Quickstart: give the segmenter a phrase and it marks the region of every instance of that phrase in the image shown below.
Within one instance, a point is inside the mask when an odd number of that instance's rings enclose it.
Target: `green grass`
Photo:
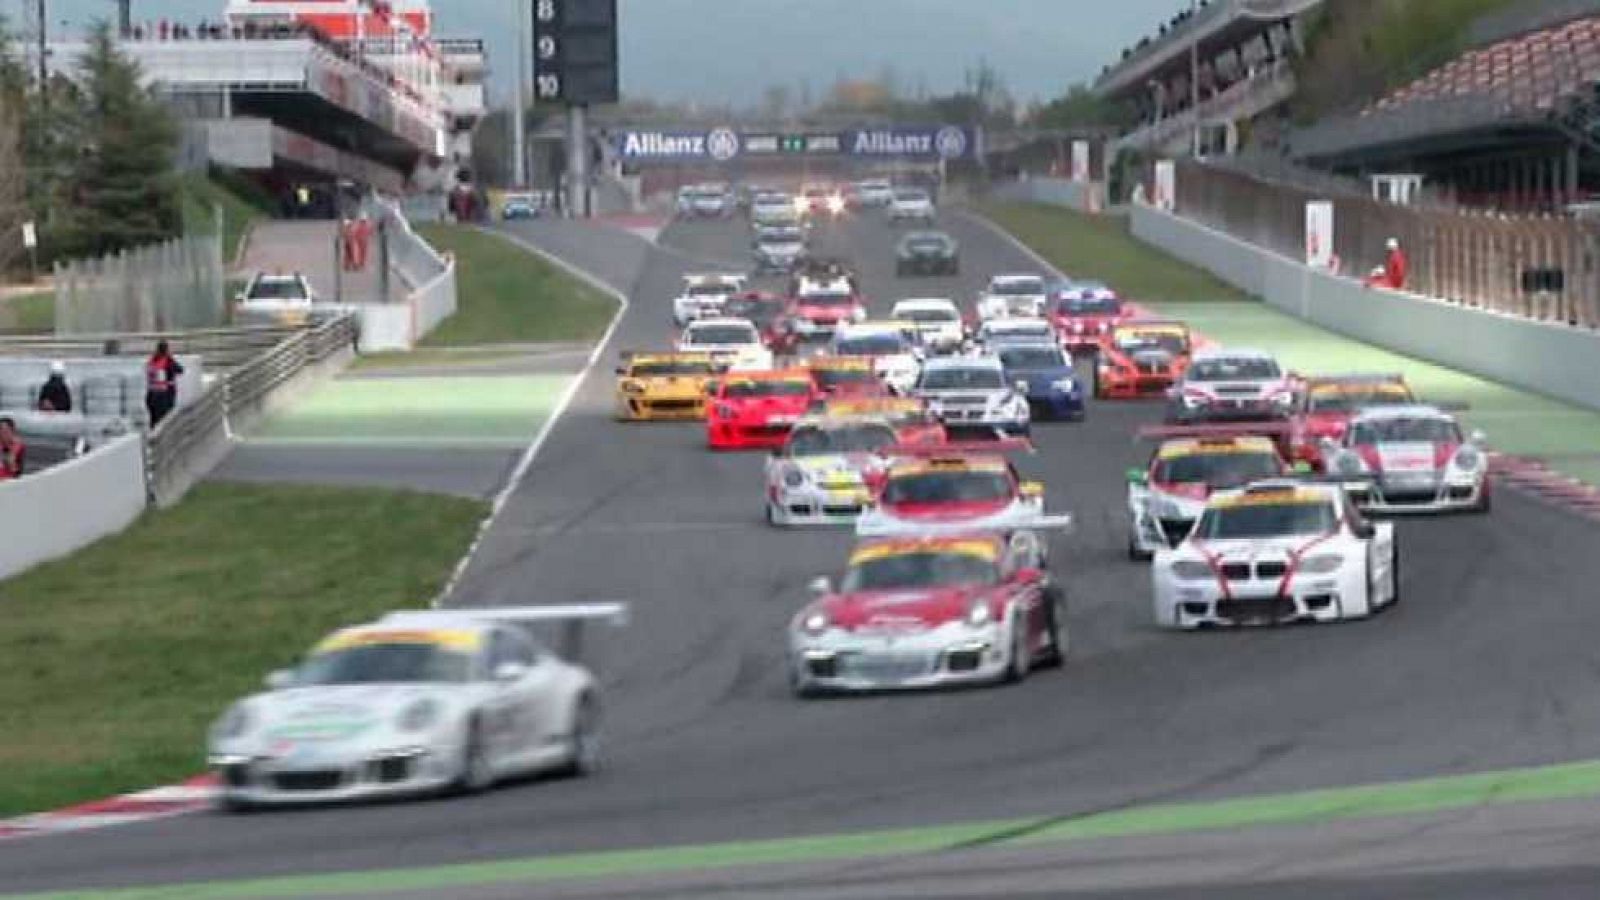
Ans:
[[[516,342],[593,341],[602,335],[618,309],[615,300],[502,238],[461,226],[427,224],[419,226],[420,234],[439,250],[453,254],[457,259],[458,311],[421,342],[425,346],[456,346]]]
[[[223,215],[223,250],[225,267],[230,266],[237,257],[240,244],[254,223],[269,214],[255,199],[247,199],[215,180],[203,175],[190,174],[182,176],[180,190],[184,231],[208,233],[214,228],[214,209],[220,205]]]
[[[265,672],[285,666],[327,630],[397,607],[423,605],[438,591],[475,532],[486,505],[474,501],[389,490],[203,485],[175,508],[148,514],[126,532],[0,584],[5,621],[0,641],[0,817],[180,780],[201,771],[205,728],[230,700],[257,687]]]
[[[436,367],[444,368],[461,366],[470,367],[513,362],[528,357],[527,353],[513,349],[494,350],[434,348],[408,351],[386,351],[364,354],[352,362],[351,369],[357,371],[407,370]]]
[[[1128,233],[1126,218],[1082,214],[1060,207],[1041,204],[986,204],[979,207],[980,212],[1071,276],[1102,279],[1116,286],[1125,297],[1141,302],[1246,301],[1247,295],[1203,271],[1135,241]]]
[[[0,329],[16,333],[48,333],[54,330],[54,294],[51,290],[18,295],[0,302]]]

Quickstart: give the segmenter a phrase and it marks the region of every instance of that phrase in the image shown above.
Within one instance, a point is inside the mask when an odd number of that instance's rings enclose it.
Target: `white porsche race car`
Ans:
[[[887,464],[886,452],[898,443],[897,430],[883,417],[832,418],[823,415],[805,418],[795,425],[783,449],[774,453],[766,464],[767,522],[777,526],[853,524],[872,501],[869,476],[884,469]]]
[[[1341,441],[1325,443],[1321,452],[1329,473],[1336,477],[1352,479],[1349,489],[1356,503],[1364,510],[1381,513],[1470,511],[1487,512],[1492,504],[1485,437],[1480,431],[1464,436],[1457,419],[1436,407],[1420,405],[1370,407],[1352,418]]]
[[[478,791],[508,776],[555,770],[584,774],[599,764],[599,702],[597,681],[588,670],[540,646],[528,628],[535,623],[564,623],[575,631],[586,620],[625,621],[626,608],[616,604],[398,612],[370,624],[342,629],[320,642],[296,669],[271,674],[267,690],[234,703],[209,730],[208,764],[220,781],[220,803],[227,808],[357,800],[449,790]]]
[[[747,279],[744,275],[728,274],[698,273],[684,275],[684,285],[679,295],[672,300],[673,320],[680,328],[697,319],[720,316],[728,299],[743,291]]]
[[[1158,550],[1151,566],[1155,624],[1185,629],[1215,626],[1323,622],[1366,617],[1398,600],[1398,552],[1392,523],[1366,521],[1339,484],[1307,483],[1286,479],[1265,481],[1214,495],[1187,538],[1176,548]]]
[[[735,371],[755,371],[772,369],[774,361],[773,353],[765,344],[757,327],[746,319],[714,317],[693,321],[684,329],[674,348],[679,352],[708,353],[714,362]]]

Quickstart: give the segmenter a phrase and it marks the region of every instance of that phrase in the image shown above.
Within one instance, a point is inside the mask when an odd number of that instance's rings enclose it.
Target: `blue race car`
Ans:
[[[1085,412],[1084,393],[1068,354],[1052,342],[1003,346],[997,350],[1007,381],[1020,385],[1026,383],[1026,394],[1034,420],[1081,420]]]

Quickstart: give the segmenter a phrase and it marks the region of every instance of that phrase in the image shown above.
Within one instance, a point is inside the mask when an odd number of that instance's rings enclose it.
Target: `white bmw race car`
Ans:
[[[1285,479],[1258,482],[1245,488],[1214,494],[1187,538],[1177,548],[1158,550],[1151,566],[1155,623],[1160,626],[1187,629],[1214,626],[1323,622],[1367,617],[1398,599],[1398,552],[1392,523],[1366,521],[1339,484],[1306,483]]]
[[[1037,318],[1045,315],[1049,292],[1047,284],[1041,276],[1034,274],[1011,273],[994,275],[986,288],[979,296],[976,305],[977,315],[980,321],[1011,317]]]
[[[268,676],[268,690],[235,702],[210,729],[207,762],[220,781],[220,803],[227,808],[358,800],[450,790],[478,791],[505,777],[544,771],[590,772],[599,762],[599,702],[597,681],[588,670],[542,647],[527,628],[534,623],[565,623],[574,639],[582,622],[596,620],[624,621],[626,608],[616,604],[398,612],[370,624],[341,629],[319,643],[297,668]]]

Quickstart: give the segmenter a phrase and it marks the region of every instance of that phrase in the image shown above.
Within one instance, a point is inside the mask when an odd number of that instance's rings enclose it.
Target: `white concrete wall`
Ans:
[[[1104,186],[1097,182],[1078,182],[1067,179],[1031,176],[1026,180],[1013,181],[996,187],[993,195],[1004,201],[1042,203],[1067,207],[1082,212],[1096,212],[1104,209]]]
[[[1312,270],[1301,263],[1175,215],[1137,204],[1132,211],[1132,231],[1137,238],[1210,272],[1287,313],[1352,338],[1593,409],[1600,408],[1600,332],[1487,312],[1408,293],[1367,288],[1356,280]]]
[[[426,284],[418,288],[412,295],[411,302],[416,307],[415,324],[415,340],[419,340],[428,334],[441,322],[457,311],[457,286],[455,261],[447,260],[446,270]]]
[[[0,483],[0,509],[12,512],[0,518],[0,578],[7,578],[40,563],[66,555],[125,528],[137,518],[146,506],[143,438],[130,433],[86,455],[35,474]]]

